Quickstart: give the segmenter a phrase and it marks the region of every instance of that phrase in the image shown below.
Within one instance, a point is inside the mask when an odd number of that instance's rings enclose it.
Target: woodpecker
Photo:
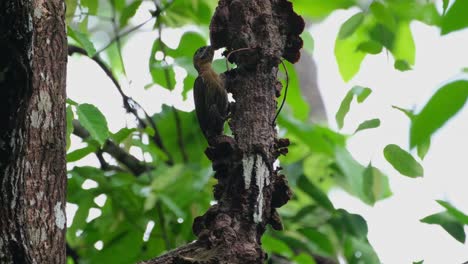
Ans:
[[[210,46],[205,46],[198,49],[194,55],[193,60],[194,66],[199,75],[196,79],[194,85],[194,96],[195,108],[199,124],[202,131],[209,144],[211,144],[212,140],[217,136],[222,135],[224,128],[224,123],[228,115],[228,106],[229,106],[227,93],[225,87],[225,81],[223,76],[216,73],[212,68],[212,62],[214,54],[214,49]]]

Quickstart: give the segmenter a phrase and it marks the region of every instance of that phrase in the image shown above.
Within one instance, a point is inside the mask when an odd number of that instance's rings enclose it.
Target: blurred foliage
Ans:
[[[79,149],[68,149],[68,162],[77,161],[98,151],[107,140],[111,140],[127,151],[141,154],[150,167],[143,174],[135,175],[127,171],[124,165],[110,159],[111,163],[122,168],[108,170],[87,166],[74,166],[68,172],[68,202],[78,207],[67,233],[67,243],[79,256],[78,263],[130,263],[154,257],[193,240],[191,225],[194,218],[204,213],[213,201],[212,187],[215,182],[210,163],[203,153],[207,145],[199,129],[194,112],[185,112],[169,106],[163,106],[162,111],[151,116],[158,129],[134,125],[112,134],[108,129],[106,118],[95,106],[85,103],[79,104],[69,99],[67,110],[67,143],[73,130],[72,121],[76,117],[91,136],[84,140],[86,146]],[[337,260],[340,256],[350,263],[381,263],[367,238],[368,227],[363,217],[335,207],[326,195],[331,188],[341,188],[370,206],[391,195],[387,176],[370,163],[366,166],[356,161],[345,147],[348,136],[308,120],[310,107],[302,97],[298,76],[293,66],[286,63],[289,80],[289,94],[286,107],[278,119],[281,136],[291,139],[289,154],[279,159],[294,192],[293,199],[280,210],[286,229],[282,232],[268,231],[261,242],[270,255],[274,253],[297,263],[315,263],[312,254]],[[183,99],[187,98],[197,74],[192,65],[192,56],[196,49],[207,43],[207,28],[217,2],[213,0],[171,0],[153,1],[131,0],[67,0],[67,18],[69,42],[83,48],[89,56],[101,55],[116,77],[125,75],[125,64],[120,53],[127,37],[147,23],[152,23],[156,37],[147,63],[153,82],[144,88],[174,90],[176,86],[176,67],[185,70],[182,93]],[[309,20],[317,21],[325,18],[336,10],[354,7],[356,12],[345,21],[338,32],[335,44],[335,54],[340,73],[345,81],[349,81],[358,73],[365,56],[387,52],[393,56],[396,70],[407,71],[415,65],[415,45],[410,27],[411,21],[419,21],[431,26],[440,27],[442,35],[468,27],[468,6],[466,0],[456,0],[451,6],[448,1],[443,1],[443,10],[438,10],[433,1],[405,0],[366,1],[350,0],[293,0],[295,10]],[[430,146],[431,135],[464,106],[468,95],[467,80],[455,80],[441,87],[419,113],[396,107],[411,119],[411,147],[417,147],[419,157],[423,159]],[[439,201],[446,211],[426,217],[421,222],[439,225],[460,242],[465,242],[464,225],[468,225],[468,216],[446,202]],[[422,176],[423,168],[408,152],[395,145],[389,145],[381,152],[398,172],[411,177]],[[336,115],[337,127],[342,128],[354,97],[362,104],[371,93],[371,89],[356,85],[346,94]],[[169,48],[160,36],[169,28],[186,30],[176,48]],[[380,127],[380,119],[375,118],[358,124],[356,131]],[[306,51],[314,52],[314,40],[307,30],[303,35]],[[134,23],[135,14],[145,14],[150,18],[139,25]],[[224,60],[214,62],[217,72],[225,71]],[[152,139],[158,135],[163,142],[164,149]],[[102,34],[107,35],[108,43],[102,43]],[[71,256],[68,263],[75,263]]]

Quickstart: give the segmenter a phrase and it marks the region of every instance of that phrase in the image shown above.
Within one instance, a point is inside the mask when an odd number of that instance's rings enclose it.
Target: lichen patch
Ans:
[[[263,190],[265,186],[269,185],[269,171],[266,163],[263,161],[262,156],[258,155],[257,155],[255,164],[255,168],[256,184],[258,188],[259,191],[256,202],[255,207],[253,218],[255,223],[259,223],[262,221],[264,200],[263,191]]]
[[[56,226],[60,229],[64,229],[66,222],[66,218],[61,206],[61,202],[59,202],[55,205],[54,209],[55,221]]]
[[[253,168],[255,160],[255,156],[252,155],[247,157],[242,160],[243,168],[243,175],[245,188],[246,190],[250,188],[251,179],[253,171]]]

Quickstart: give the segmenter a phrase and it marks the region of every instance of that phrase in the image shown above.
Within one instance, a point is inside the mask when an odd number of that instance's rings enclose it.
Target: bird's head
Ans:
[[[214,49],[210,46],[206,46],[199,48],[195,53],[193,58],[193,62],[196,69],[199,70],[201,66],[207,63],[211,63],[213,59],[214,53]]]

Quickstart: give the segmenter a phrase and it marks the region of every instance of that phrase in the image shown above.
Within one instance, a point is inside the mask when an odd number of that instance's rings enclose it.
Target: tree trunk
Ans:
[[[66,172],[65,149],[65,118],[67,42],[64,23],[65,7],[63,0],[0,0],[0,171],[0,263],[16,263],[20,264],[37,263],[65,263],[65,237],[66,225],[65,212]]]
[[[210,208],[204,215],[195,219],[192,229],[199,240],[191,244],[184,246],[146,263],[264,263],[266,256],[261,247],[261,238],[268,224],[277,229],[281,229],[282,225],[276,210],[290,199],[291,193],[285,178],[273,164],[278,156],[287,152],[288,139],[277,139],[274,121],[278,96],[281,90],[281,84],[277,79],[278,66],[281,62],[281,57],[295,63],[299,58],[302,41],[298,35],[304,30],[304,20],[294,12],[291,3],[286,0],[220,0],[210,26],[211,45],[216,49],[224,47],[233,55],[229,57],[238,67],[225,73],[227,91],[232,93],[235,103],[231,110],[231,118],[229,122],[234,138],[223,136],[219,137],[214,145],[207,149],[206,154],[212,161],[218,183],[215,187],[214,196],[218,203]]]

